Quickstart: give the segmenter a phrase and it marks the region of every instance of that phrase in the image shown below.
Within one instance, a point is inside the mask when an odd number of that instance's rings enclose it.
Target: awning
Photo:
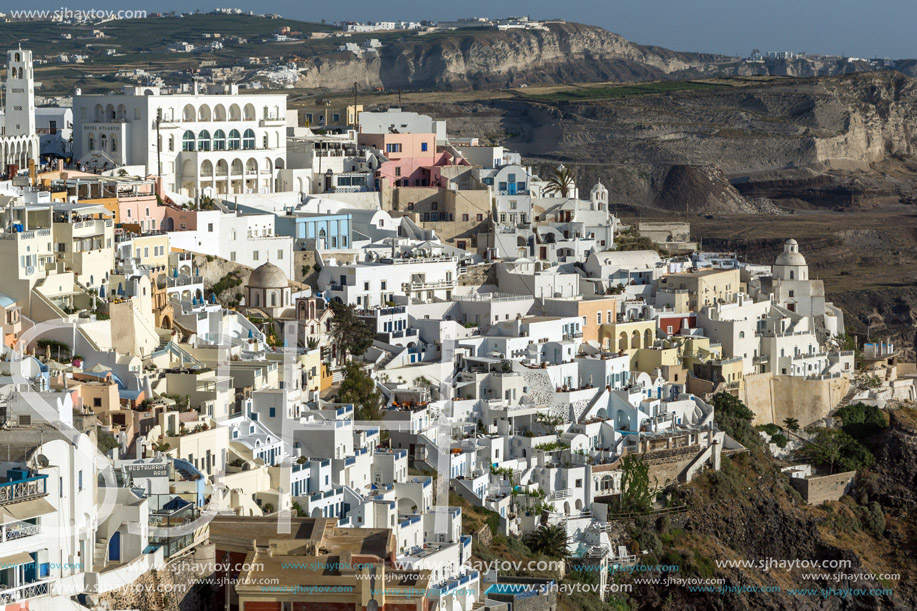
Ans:
[[[55,512],[55,508],[44,498],[39,498],[11,504],[1,507],[4,517],[8,516],[12,517],[13,521],[20,521],[29,519]],[[4,523],[9,521],[4,519]]]
[[[35,562],[29,554],[24,552],[20,552],[6,557],[0,558],[0,570],[11,567]]]

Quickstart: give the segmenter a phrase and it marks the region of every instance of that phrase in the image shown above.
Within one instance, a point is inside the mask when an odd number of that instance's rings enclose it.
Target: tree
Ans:
[[[540,526],[534,531],[525,537],[524,543],[533,551],[541,553],[550,557],[563,558],[568,555],[566,530],[561,525],[544,525]]]
[[[717,426],[735,440],[747,447],[761,445],[761,440],[751,423],[755,414],[736,397],[726,392],[719,392],[712,398],[711,403],[714,408],[714,418]]]
[[[855,439],[841,429],[819,429],[816,433],[814,439],[801,450],[802,454],[820,466],[827,466],[830,473],[834,473],[836,465],[845,471],[851,471],[872,465],[875,459],[869,450]]]
[[[843,421],[843,430],[849,435],[859,441],[866,440],[888,426],[887,418],[877,406],[859,403],[847,405],[839,409],[837,414]]]
[[[355,406],[355,417],[359,420],[381,420],[381,395],[376,389],[376,383],[370,376],[359,364],[353,361],[349,361],[344,368],[344,378],[341,383],[338,398],[340,402],[351,403]]]
[[[330,306],[334,315],[331,322],[331,337],[339,349],[338,354],[340,362],[346,361],[347,355],[361,355],[372,345],[374,334],[371,328],[357,316],[355,310],[352,306],[331,300]]]
[[[650,484],[649,467],[642,457],[631,455],[625,455],[621,461],[621,469],[622,473],[621,482],[620,507],[621,511],[645,513],[651,509],[653,500],[655,496],[655,479],[652,488]]]
[[[561,165],[553,170],[552,175],[547,178],[546,182],[548,183],[545,189],[545,193],[550,194],[558,194],[562,197],[568,197],[573,191],[575,184],[575,175],[573,170],[563,165]]]
[[[789,417],[784,420],[784,428],[791,432],[798,432],[800,428],[799,424],[798,419]]]

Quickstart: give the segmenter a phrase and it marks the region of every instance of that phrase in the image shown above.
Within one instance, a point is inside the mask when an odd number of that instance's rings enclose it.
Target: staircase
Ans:
[[[93,571],[99,572],[105,567],[107,559],[108,545],[108,539],[96,539],[93,555],[92,566]]]

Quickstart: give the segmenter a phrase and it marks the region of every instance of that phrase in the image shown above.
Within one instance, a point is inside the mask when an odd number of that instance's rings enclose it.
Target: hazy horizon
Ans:
[[[26,6],[0,6],[0,13],[15,10],[112,10],[141,9],[150,12],[189,11],[196,8],[206,12],[218,7],[231,7],[263,13],[277,13],[287,18],[317,22],[396,20],[452,20],[462,17],[528,15],[534,18],[560,18],[602,27],[640,44],[660,46],[679,51],[692,51],[747,56],[752,49],[834,54],[858,57],[916,58],[917,48],[911,26],[917,19],[917,3],[907,3],[900,0],[879,0],[869,4],[847,0],[772,1],[768,3],[740,4],[726,0],[698,0],[690,4],[673,0],[645,0],[641,3],[571,0],[560,6],[537,0],[525,4],[472,0],[451,7],[436,7],[413,0],[392,0],[384,4],[362,0],[355,0],[344,5],[316,6],[290,0],[265,0],[255,5],[236,2],[200,5],[172,0],[155,3],[133,1],[95,0],[64,3],[59,0],[35,0]]]

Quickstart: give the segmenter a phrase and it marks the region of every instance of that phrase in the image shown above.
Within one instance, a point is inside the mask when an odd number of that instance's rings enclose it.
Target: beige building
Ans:
[[[305,126],[313,129],[332,128],[356,128],[359,113],[363,111],[363,104],[333,104],[329,101],[317,100],[315,104],[299,109],[299,116]]]
[[[440,239],[451,246],[480,254],[485,253],[487,246],[487,233],[490,229],[492,216],[492,202],[490,190],[479,184],[471,175],[471,166],[448,166],[440,168],[444,178],[448,176],[451,184],[457,188],[423,187],[397,187],[383,191],[383,208],[394,216],[408,216],[416,224],[425,230],[433,230]]]
[[[666,275],[659,279],[657,288],[661,291],[687,291],[688,299],[688,309],[696,312],[699,308],[720,303],[728,303],[733,301],[736,294],[743,291],[738,268],[729,270],[705,270],[693,272]]]

